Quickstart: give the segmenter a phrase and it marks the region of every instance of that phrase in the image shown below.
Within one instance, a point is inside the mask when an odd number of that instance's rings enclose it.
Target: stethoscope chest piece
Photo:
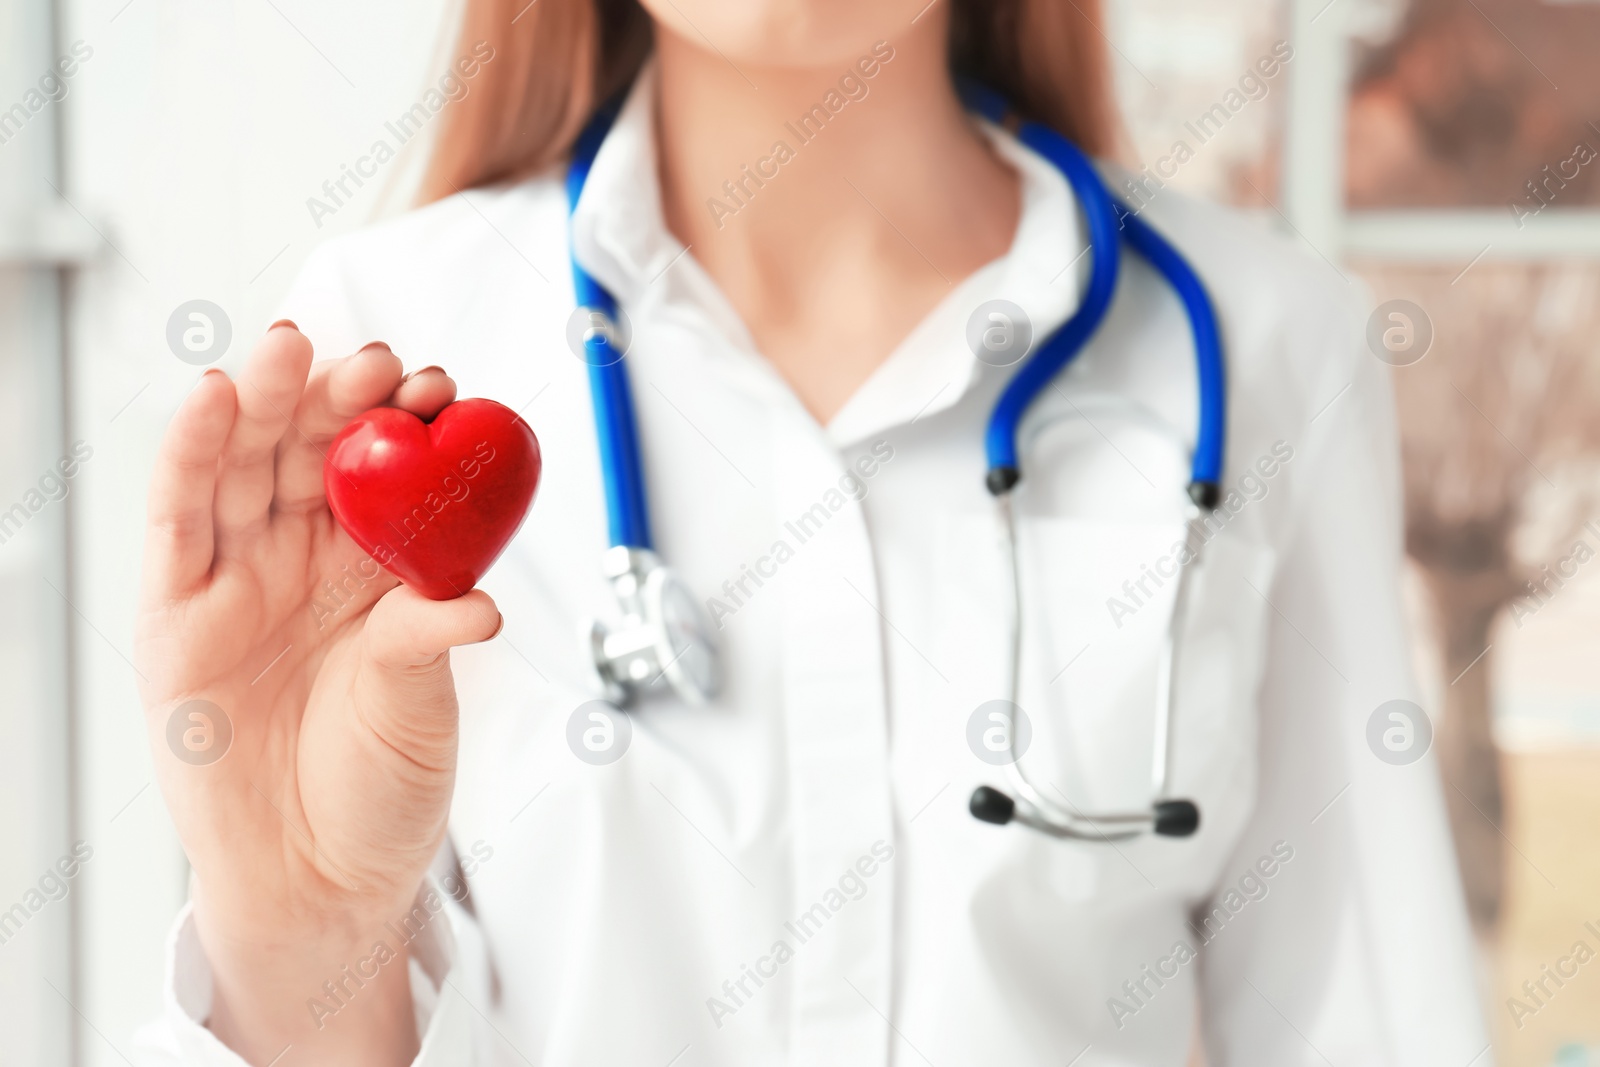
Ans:
[[[608,699],[620,705],[664,684],[688,704],[703,705],[715,698],[720,684],[718,656],[705,613],[685,583],[650,550],[618,544],[603,554],[603,572],[612,589],[622,617],[613,625],[597,619],[589,633],[595,665]]]

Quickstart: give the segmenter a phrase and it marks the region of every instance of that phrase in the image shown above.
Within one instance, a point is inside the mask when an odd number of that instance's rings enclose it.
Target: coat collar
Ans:
[[[985,123],[984,130],[1001,156],[1019,172],[1022,180],[1021,218],[1007,253],[952,286],[951,291],[903,340],[824,428],[832,443],[842,448],[892,427],[930,416],[959,402],[981,382],[1013,373],[1015,368],[994,368],[976,359],[967,342],[967,324],[976,309],[988,300],[1005,299],[1021,307],[1031,320],[1036,345],[1075,310],[1088,264],[1084,232],[1069,185],[1055,168],[1000,127]],[[666,226],[659,187],[654,118],[657,73],[653,60],[640,72],[595,160],[571,222],[571,241],[577,260],[637,318],[649,307],[687,303],[711,323],[735,349],[760,359],[753,338],[713,280]]]

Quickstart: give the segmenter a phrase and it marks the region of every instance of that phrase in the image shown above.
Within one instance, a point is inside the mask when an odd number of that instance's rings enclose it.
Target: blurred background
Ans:
[[[1600,458],[1600,54],[1600,4],[1590,0],[1108,0],[1100,30],[1110,43],[1128,131],[1123,162],[1169,187],[1227,202],[1326,259],[1373,310],[1372,354],[1392,367],[1405,445],[1407,604],[1481,957],[1479,979],[1495,1045],[1480,1061],[1527,1067],[1600,1065],[1600,963],[1534,1000],[1525,990],[1581,941],[1600,951],[1600,561],[1596,463]],[[163,937],[185,893],[185,864],[151,779],[130,649],[145,478],[160,429],[207,360],[232,371],[316,243],[404,207],[421,158],[419,137],[333,214],[315,218],[306,205],[437,78],[450,38],[445,0],[4,0],[0,8],[0,606],[0,927],[0,1064],[120,1064],[135,1027],[158,1013]],[[1242,86],[1241,78],[1275,49],[1290,56],[1275,77]]]

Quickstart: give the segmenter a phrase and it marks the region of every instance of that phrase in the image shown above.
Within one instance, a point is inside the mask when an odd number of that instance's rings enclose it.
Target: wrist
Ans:
[[[419,1044],[410,980],[411,945],[446,920],[438,894],[423,888],[402,906],[366,907],[360,913],[271,920],[263,916],[242,928],[208,912],[200,892],[195,895],[195,931],[212,973],[210,1013],[204,1024],[224,1043],[251,1062],[290,1067],[297,1063],[406,1064],[414,1060]]]

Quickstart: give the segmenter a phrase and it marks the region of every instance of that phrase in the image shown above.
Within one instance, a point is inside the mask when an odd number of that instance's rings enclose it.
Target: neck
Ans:
[[[820,392],[841,401],[956,282],[1006,251],[1021,207],[1017,180],[962,109],[947,68],[947,5],[939,5],[895,41],[864,44],[847,59],[808,66],[735,65],[702,43],[659,29],[658,162],[666,223],[724,290],[761,346],[820,418],[838,404],[810,395],[780,357],[843,342],[855,373],[830,374]]]

